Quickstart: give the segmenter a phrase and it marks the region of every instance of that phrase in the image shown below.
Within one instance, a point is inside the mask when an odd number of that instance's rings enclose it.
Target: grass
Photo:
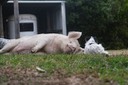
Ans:
[[[128,82],[128,56],[118,55],[120,56],[111,57],[107,57],[100,55],[71,55],[57,54],[55,55],[0,55],[0,68],[6,67],[19,68],[28,68],[35,69],[37,65],[38,67],[45,69],[49,76],[50,76],[55,72],[53,71],[59,70],[63,71],[63,75],[65,76],[69,76],[77,74],[88,73],[90,76],[90,74],[94,74],[98,75],[99,78],[103,80],[112,80],[117,82],[121,85],[127,84]]]

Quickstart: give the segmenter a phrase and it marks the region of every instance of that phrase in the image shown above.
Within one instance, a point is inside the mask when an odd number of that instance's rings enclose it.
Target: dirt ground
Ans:
[[[28,69],[16,69],[9,67],[1,69],[0,70],[0,85],[117,85],[117,83],[113,81],[109,80],[100,80],[97,74],[92,74],[90,75],[86,73],[81,74],[77,74],[74,76],[67,76],[69,77],[62,75],[64,74],[60,71],[55,71],[52,76],[53,77],[47,77],[45,73],[41,73],[36,70]]]
[[[17,69],[9,67],[5,67],[7,68],[1,68],[0,71],[0,85],[118,85],[117,82],[109,80],[105,79],[107,80],[101,80],[97,74],[87,74],[89,73],[76,74],[71,76],[67,76],[63,75],[63,71],[58,71],[60,70],[55,71],[51,77],[48,77],[47,73],[43,73],[38,71],[35,69],[20,69],[22,68]],[[112,55],[128,55],[128,50],[112,50],[110,51],[109,49],[109,53]]]
[[[107,51],[111,54],[109,55],[115,55],[113,56],[118,55],[128,55],[128,50],[123,49],[121,50],[109,50]]]

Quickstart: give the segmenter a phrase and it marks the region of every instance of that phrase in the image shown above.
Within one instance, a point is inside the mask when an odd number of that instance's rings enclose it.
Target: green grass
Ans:
[[[111,57],[107,57],[100,55],[71,55],[57,54],[55,55],[0,55],[0,68],[6,67],[21,68],[28,68],[35,69],[36,66],[40,66],[39,67],[44,69],[50,76],[55,70],[59,70],[57,69],[64,71],[64,76],[70,76],[72,75],[85,73],[94,74],[94,73],[98,75],[100,79],[107,80],[111,80],[116,81],[120,84],[123,85],[127,83],[128,83],[128,56],[121,56]]]

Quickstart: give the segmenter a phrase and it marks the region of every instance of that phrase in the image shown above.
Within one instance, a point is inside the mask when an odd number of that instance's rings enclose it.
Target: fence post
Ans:
[[[4,37],[3,26],[3,22],[2,9],[2,5],[0,3],[0,37]]]
[[[18,0],[14,0],[14,17],[15,29],[15,36],[16,34],[15,38],[19,38],[20,36],[20,31],[19,18],[19,7]]]

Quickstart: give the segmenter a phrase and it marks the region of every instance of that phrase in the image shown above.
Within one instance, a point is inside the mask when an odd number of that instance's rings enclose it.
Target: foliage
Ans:
[[[71,55],[57,54],[55,55],[20,55],[0,55],[0,69],[4,67],[11,67],[17,69],[23,68],[22,69],[28,68],[33,69],[35,69],[37,65],[38,66],[41,68],[43,68],[47,73],[47,75],[51,76],[56,70],[60,70],[63,71],[63,76],[70,76],[72,75],[88,73],[88,75],[92,75],[94,74],[99,78],[102,80],[112,81],[116,81],[117,82],[121,85],[121,84],[124,85],[127,83],[128,83],[128,63],[128,57],[126,56],[122,56],[122,55],[114,57],[107,57],[100,55]],[[4,82],[6,79],[8,78],[4,78]],[[2,83],[2,80],[1,81]]]
[[[76,30],[78,31],[82,31],[83,33],[82,39],[80,41],[83,46],[84,42],[86,36],[93,36],[97,37],[100,42],[108,49],[114,49],[127,48],[128,46],[128,1],[126,0],[65,0],[67,1],[66,5],[67,9],[67,21],[68,31]]]

